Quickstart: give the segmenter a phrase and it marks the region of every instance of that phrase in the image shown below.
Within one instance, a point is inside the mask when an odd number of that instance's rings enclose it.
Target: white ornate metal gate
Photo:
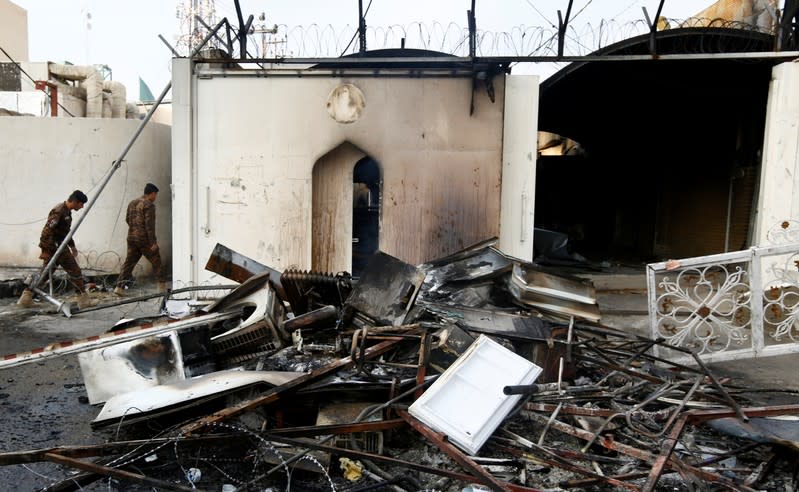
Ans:
[[[730,360],[799,352],[799,241],[781,245],[752,248],[742,251],[651,264],[647,265],[648,296],[651,334],[652,338],[665,340],[666,344],[691,350],[707,361]],[[673,360],[685,358],[685,354],[661,346],[654,346],[655,355]]]

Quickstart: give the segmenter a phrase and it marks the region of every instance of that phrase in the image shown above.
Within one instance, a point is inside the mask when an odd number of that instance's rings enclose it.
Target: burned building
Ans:
[[[768,26],[730,20],[690,20],[681,25],[618,42],[594,53],[598,61],[575,62],[541,83],[539,128],[576,141],[582,151],[538,158],[535,227],[556,230],[569,235],[575,249],[592,258],[640,262],[658,258],[690,257],[743,249],[765,243],[768,230],[783,221],[796,217],[796,181],[783,179],[796,173],[797,160],[791,149],[796,145],[795,119],[796,67],[789,45],[780,56],[780,32],[774,17]],[[773,53],[774,57],[749,57],[752,52]]]
[[[378,248],[411,263],[450,253],[487,237],[498,236],[504,251],[520,258],[531,258],[538,77],[509,75],[500,64],[454,64],[451,58],[402,49],[403,65],[392,62],[395,51],[370,53],[368,59],[342,59],[303,68],[211,63],[201,60],[174,59],[173,66],[173,248],[184,253],[175,255],[173,277],[190,283],[210,279],[197,260],[208,256],[217,242],[250,254],[257,261],[277,268],[294,267],[324,271],[353,271]],[[408,57],[420,59],[408,64]]]

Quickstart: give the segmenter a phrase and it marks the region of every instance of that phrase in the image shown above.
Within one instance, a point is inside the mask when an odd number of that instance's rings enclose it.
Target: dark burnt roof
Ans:
[[[636,135],[652,130],[645,123],[670,114],[673,125],[704,111],[727,110],[739,101],[755,94],[759,98],[767,92],[772,67],[783,60],[777,59],[717,59],[616,61],[593,61],[572,63],[543,82],[540,87],[539,130],[552,132],[577,140],[589,149],[621,135]],[[657,32],[657,54],[766,52],[773,50],[774,36],[749,30],[717,28],[680,28]],[[643,35],[614,44],[592,54],[597,55],[649,55],[649,35]]]
[[[312,68],[323,69],[376,69],[446,70],[451,69],[481,71],[489,71],[495,73],[504,71],[501,64],[489,62],[453,61],[454,55],[438,51],[409,48],[392,48],[390,49],[370,50],[363,53],[355,53],[341,57],[334,63],[323,63],[317,64]],[[397,58],[397,62],[376,61],[373,63],[361,61],[369,58],[378,58],[382,59]],[[403,58],[426,58],[421,61],[398,61]],[[348,65],[345,60],[359,60]]]

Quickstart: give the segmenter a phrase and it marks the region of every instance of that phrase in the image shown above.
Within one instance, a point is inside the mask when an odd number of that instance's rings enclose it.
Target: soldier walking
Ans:
[[[147,183],[142,196],[131,201],[127,207],[126,220],[129,227],[127,238],[127,254],[114,291],[116,295],[123,296],[125,287],[131,282],[133,269],[143,255],[151,263],[154,274],[158,281],[159,290],[166,291],[166,285],[155,230],[156,219],[155,214],[155,202],[159,190],[153,183]]]
[[[88,200],[86,195],[81,190],[75,190],[66,201],[55,205],[50,212],[41,233],[39,245],[41,252],[40,257],[46,266],[68,234],[71,228],[72,219],[71,212],[81,210]],[[55,263],[61,267],[68,273],[70,282],[78,295],[78,307],[82,309],[96,305],[98,301],[90,299],[85,290],[82,272],[76,260],[78,251],[75,244],[74,239],[70,238],[67,248],[62,251]],[[18,301],[18,305],[25,307],[31,307],[33,303],[33,291],[26,288]],[[46,282],[48,278],[46,273],[41,283]]]

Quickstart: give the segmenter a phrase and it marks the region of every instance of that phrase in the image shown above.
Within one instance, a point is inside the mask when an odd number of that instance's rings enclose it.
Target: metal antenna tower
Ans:
[[[176,38],[175,48],[179,52],[191,52],[199,43],[203,39],[205,30],[197,18],[198,17],[204,21],[208,25],[213,25],[217,22],[216,17],[215,0],[180,0],[177,7],[176,13],[176,17],[178,21],[178,30],[179,34]],[[215,45],[212,42],[208,44]]]

